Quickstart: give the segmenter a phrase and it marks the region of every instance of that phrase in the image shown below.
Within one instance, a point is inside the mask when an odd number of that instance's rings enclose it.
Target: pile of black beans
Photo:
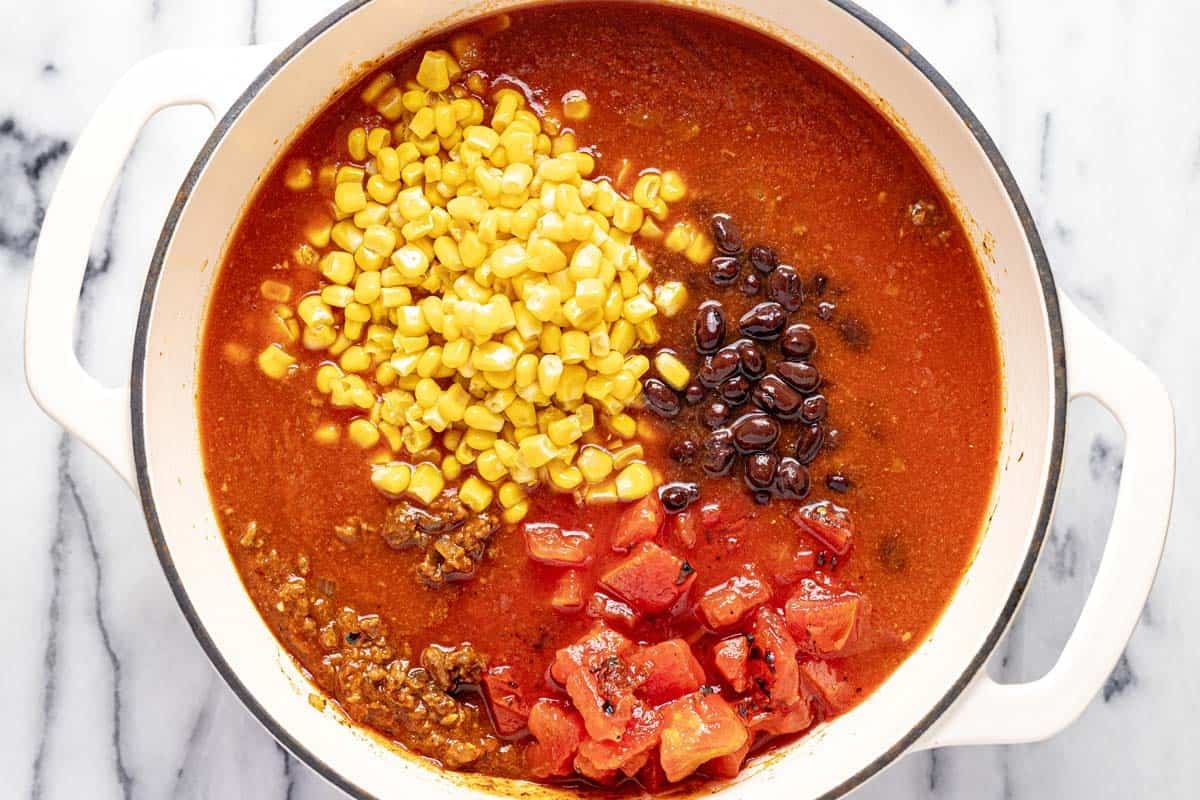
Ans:
[[[720,299],[707,299],[699,305],[695,321],[694,347],[701,360],[690,385],[680,394],[653,377],[644,382],[646,406],[660,416],[675,419],[686,406],[695,407],[700,423],[709,431],[699,439],[683,438],[672,444],[671,456],[683,465],[697,462],[709,478],[740,472],[748,489],[761,504],[775,497],[797,501],[807,496],[811,484],[807,468],[823,447],[822,423],[828,411],[828,400],[820,391],[823,377],[812,361],[818,345],[812,329],[797,318],[805,300],[804,284],[796,268],[782,263],[774,249],[761,244],[746,248],[740,231],[729,215],[719,214],[712,217],[712,234],[717,253],[710,263],[711,283],[760,300],[737,319],[731,319]],[[684,507],[699,495],[694,489],[671,486],[672,506]]]

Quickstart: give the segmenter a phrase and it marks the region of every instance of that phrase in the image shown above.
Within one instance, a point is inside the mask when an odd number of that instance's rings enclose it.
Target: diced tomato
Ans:
[[[860,613],[861,599],[857,594],[847,591],[836,591],[810,578],[806,578],[800,582],[796,592],[785,604],[785,616],[789,629],[796,638],[800,649],[805,652],[825,656],[840,653],[855,634]]]
[[[712,777],[728,779],[736,777],[740,772],[751,745],[752,739],[748,736],[742,747],[732,753],[712,759],[703,766],[702,771]]]
[[[690,508],[672,517],[672,525],[674,538],[685,550],[694,548],[699,538],[701,527],[700,515],[694,508]]]
[[[660,762],[669,781],[676,782],[690,775],[708,761],[739,752],[748,741],[749,734],[733,708],[720,695],[697,692],[673,701],[663,706],[663,725],[660,747]]]
[[[798,649],[787,629],[782,615],[772,608],[760,608],[754,617],[753,632],[754,639],[751,655],[756,658],[752,665],[755,678],[761,678],[772,703],[779,706],[789,706],[799,698],[799,678],[797,660]]]
[[[629,661],[639,675],[644,675],[636,693],[652,705],[656,706],[699,689],[705,679],[704,670],[693,654],[688,644],[682,639],[674,639],[641,648],[629,657]]]
[[[800,732],[810,727],[814,719],[808,697],[801,697],[789,706],[761,709],[747,715],[747,723],[754,733],[764,733],[771,736],[780,736]]]
[[[632,553],[601,576],[600,583],[613,591],[627,601],[637,610],[646,613],[658,613],[668,609],[689,590],[694,578],[694,572],[689,564],[653,542],[643,542],[636,547]]]
[[[852,705],[855,694],[853,687],[838,675],[834,668],[824,661],[818,659],[804,660],[800,665],[800,672],[804,681],[805,688],[813,694],[830,715],[835,715],[846,710]]]
[[[572,569],[564,572],[556,583],[551,599],[551,606],[557,611],[564,613],[574,613],[584,608],[584,598],[583,575],[581,571]]]
[[[739,693],[745,692],[749,686],[748,664],[750,648],[749,641],[745,635],[740,634],[731,638],[720,641],[714,646],[714,664],[717,670],[730,688]]]
[[[814,572],[817,566],[817,553],[807,546],[801,546],[795,554],[776,571],[775,578],[781,583],[787,585],[793,584]]]
[[[639,619],[638,613],[626,603],[611,597],[601,592],[596,592],[589,597],[586,604],[586,612],[589,617],[628,629],[633,627]]]
[[[771,593],[768,585],[754,565],[746,564],[741,573],[713,586],[703,593],[697,605],[697,612],[710,628],[719,629],[737,624],[752,610],[770,599]]]
[[[652,492],[625,510],[618,521],[612,537],[612,547],[619,552],[625,552],[637,544],[650,541],[658,537],[665,522],[666,515],[657,493]]]
[[[836,505],[829,501],[820,501],[799,508],[791,515],[791,519],[806,533],[812,536],[840,556],[846,554],[851,547],[853,536],[853,524],[848,510]]]
[[[482,688],[487,699],[495,729],[500,735],[507,736],[516,734],[526,727],[530,711],[530,706],[514,676],[512,667],[506,665],[491,668],[482,678]]]
[[[630,653],[634,646],[629,640],[601,624],[578,642],[558,651],[551,671],[552,677],[563,684],[574,706],[583,719],[589,736],[598,740],[619,739],[639,702],[632,693],[638,682],[638,676],[622,657]]]
[[[657,752],[651,750],[646,765],[637,773],[637,780],[640,785],[647,793],[656,794],[661,792],[668,787],[669,783],[664,772]]]
[[[535,741],[527,746],[524,754],[527,767],[535,778],[544,778],[569,775],[573,772],[572,762],[585,734],[583,722],[577,713],[559,702],[544,698],[535,702],[529,713],[528,728]]]
[[[662,724],[662,715],[658,710],[641,704],[635,711],[619,740],[600,740],[586,739],[581,743],[574,767],[582,774],[595,780],[603,780],[618,771],[628,776],[636,775],[646,763],[648,752],[658,745]]]
[[[523,530],[530,559],[552,566],[580,566],[589,562],[594,552],[594,542],[587,532],[575,530],[564,530],[559,524],[540,522],[523,524]]]
[[[551,675],[559,684],[565,684],[568,674],[578,668],[592,669],[604,661],[613,657],[620,658],[632,652],[637,645],[618,632],[601,623],[596,625],[576,642],[557,651],[551,669]]]

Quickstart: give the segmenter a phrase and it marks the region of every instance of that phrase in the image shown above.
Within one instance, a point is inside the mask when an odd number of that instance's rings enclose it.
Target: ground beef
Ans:
[[[452,493],[440,495],[426,508],[404,501],[393,504],[388,509],[380,532],[385,542],[396,550],[415,548],[424,551],[425,557],[416,567],[418,577],[425,585],[436,587],[451,581],[468,579],[473,576],[477,565],[485,557],[488,540],[500,527],[499,519],[491,512],[473,513]]]
[[[429,645],[421,652],[420,663],[433,677],[438,686],[447,691],[453,691],[462,684],[479,684],[486,667],[486,661],[471,644],[464,644],[454,648],[447,648],[437,645]]]

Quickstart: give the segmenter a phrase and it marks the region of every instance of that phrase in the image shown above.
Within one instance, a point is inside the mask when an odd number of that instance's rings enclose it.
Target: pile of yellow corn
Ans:
[[[320,290],[297,299],[292,327],[303,347],[331,356],[316,372],[316,386],[332,406],[362,411],[345,429],[350,439],[373,454],[373,482],[382,493],[429,502],[451,483],[468,506],[481,511],[498,499],[507,522],[519,521],[528,510],[526,488],[543,483],[595,503],[637,499],[653,489],[655,479],[634,439],[637,425],[626,409],[640,399],[641,379],[652,363],[637,350],[660,340],[656,317],[677,315],[688,301],[685,287],[677,281],[651,285],[651,266],[633,243],[635,235],[658,237],[699,264],[711,256],[713,244],[686,221],[663,233],[669,203],[685,196],[684,180],[675,172],[645,171],[626,198],[607,180],[589,180],[596,164],[554,120],[538,118],[515,89],[501,89],[493,95],[490,121],[481,97],[487,88],[443,50],[424,53],[415,81],[400,87],[391,73],[379,73],[361,95],[392,126],[351,130],[347,144],[351,163],[333,168],[331,220],[308,235],[310,245],[325,252],[318,265],[323,277]],[[258,356],[262,372],[277,379],[289,374],[296,360],[282,345],[272,345]],[[656,367],[676,386],[689,380],[683,365],[660,352]],[[285,169],[285,181],[299,191],[314,185],[311,169],[302,164]],[[325,423],[314,433],[322,442],[340,439],[339,427]],[[263,295],[289,301],[288,288],[263,283]],[[568,117],[586,113],[574,97]]]

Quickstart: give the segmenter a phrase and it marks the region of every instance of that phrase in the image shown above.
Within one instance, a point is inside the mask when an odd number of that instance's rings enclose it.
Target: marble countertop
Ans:
[[[25,292],[40,218],[73,141],[109,86],[136,60],[165,48],[289,40],[333,6],[333,0],[110,0],[104,3],[45,0],[6,6],[0,16],[11,30],[0,53],[0,383],[4,458],[0,459],[0,507],[7,522],[0,543],[0,589],[11,633],[0,641],[10,711],[0,729],[0,768],[11,795],[43,798],[335,798],[339,793],[278,747],[213,672],[178,610],[153,554],[136,500],[110,469],[36,410],[22,380],[21,351]],[[1194,756],[1200,706],[1200,648],[1196,643],[1200,586],[1186,565],[1200,554],[1197,538],[1200,431],[1189,412],[1200,404],[1194,291],[1200,292],[1200,51],[1191,39],[1200,21],[1200,4],[1173,1],[1077,0],[1043,3],[996,0],[871,0],[866,4],[918,48],[955,85],[998,141],[1037,217],[1061,290],[1166,380],[1179,413],[1179,473],[1173,532],[1153,595],[1123,659],[1080,721],[1050,742],[1020,746],[951,749],[907,757],[859,792],[855,798],[1188,798],[1200,795],[1200,760]],[[87,368],[114,385],[125,378],[143,273],[169,201],[206,132],[206,112],[180,108],[160,115],[143,131],[94,243],[78,332],[78,350]],[[1071,408],[1067,460],[1058,514],[1027,603],[993,661],[993,674],[1008,680],[1034,679],[1051,665],[1081,606],[1100,558],[1122,462],[1121,429],[1094,404]]]

